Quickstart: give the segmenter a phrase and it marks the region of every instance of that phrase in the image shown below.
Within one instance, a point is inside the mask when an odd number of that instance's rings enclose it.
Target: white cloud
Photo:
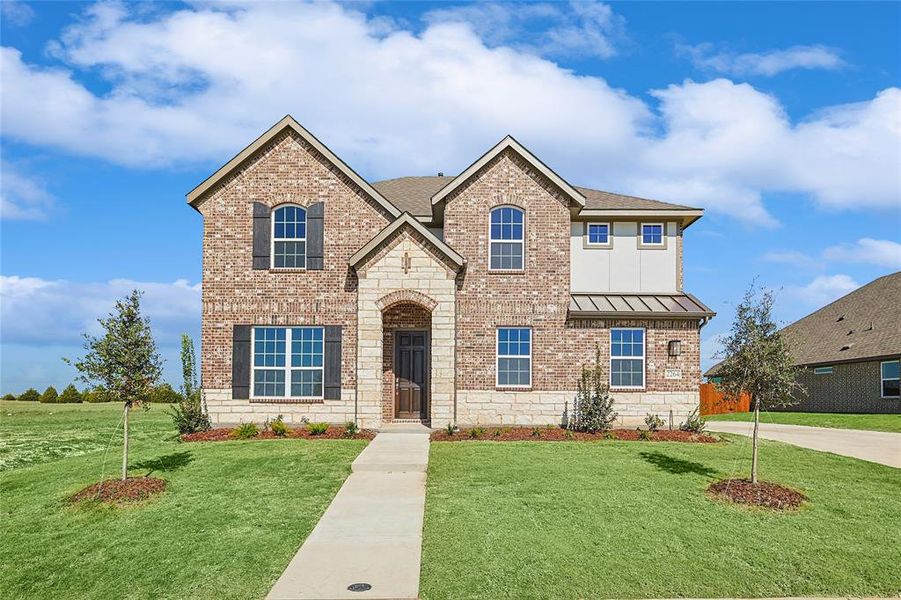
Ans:
[[[170,283],[144,282],[120,279],[97,283],[81,283],[62,280],[47,280],[34,277],[6,276],[0,275],[0,317],[3,323],[0,339],[3,344],[38,345],[57,344],[80,344],[83,333],[99,334],[97,319],[107,316],[116,301],[135,289],[143,290],[142,306],[146,315],[150,318],[155,337],[160,344],[177,344],[181,333],[196,330],[200,316],[200,285],[181,280]]]
[[[6,22],[19,27],[23,27],[29,25],[33,20],[35,16],[33,9],[24,2],[17,0],[3,0],[0,4],[0,14]]]
[[[493,48],[489,31],[480,36],[478,19],[434,20],[419,34],[336,4],[255,3],[193,6],[169,13],[132,14],[137,5],[97,4],[50,49],[61,65],[53,68],[25,64],[16,48],[2,48],[4,135],[37,145],[51,146],[136,167],[225,161],[284,114],[292,113],[357,170],[372,178],[461,170],[508,132],[513,134],[573,183],[702,206],[757,224],[776,225],[761,197],[768,192],[802,193],[829,207],[850,209],[897,208],[901,129],[901,91],[893,87],[862,103],[832,107],[796,124],[789,119],[778,100],[748,85],[722,79],[701,83],[687,81],[652,92],[658,105],[650,105],[594,76],[579,76],[511,41]],[[580,23],[616,20],[605,5],[592,4],[570,9]],[[89,72],[105,78],[110,91],[98,95],[81,84],[78,77]],[[562,49],[573,39],[564,27],[555,38]],[[562,10],[559,6],[522,5],[523,11]],[[470,7],[487,12],[506,9]]]
[[[21,168],[6,161],[0,161],[0,219],[17,220],[38,220],[46,218],[48,212],[53,206],[55,202],[54,196],[48,191],[42,182],[24,173]]]
[[[843,244],[827,248],[823,253],[824,259],[832,261],[868,264],[895,269],[901,269],[901,244],[890,240],[879,240],[868,238],[863,238],[852,244]]]
[[[765,253],[762,258],[767,261],[777,263],[785,264],[803,269],[818,269],[823,266],[821,262],[814,258],[804,253],[797,251],[775,251]]]
[[[811,306],[821,307],[845,295],[858,288],[861,285],[846,274],[829,275],[819,276],[806,285],[802,286],[787,287],[785,291],[787,296],[794,298]]]
[[[788,48],[755,53],[716,52],[712,44],[706,43],[694,46],[684,45],[677,46],[678,51],[689,56],[696,68],[738,76],[758,75],[763,76],[774,76],[783,72],[796,69],[817,69],[834,70],[844,67],[845,63],[836,49],[820,45],[799,45]]]

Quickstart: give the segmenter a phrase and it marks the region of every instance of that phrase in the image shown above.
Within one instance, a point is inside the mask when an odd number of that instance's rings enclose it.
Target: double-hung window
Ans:
[[[277,269],[282,268],[306,268],[306,210],[300,206],[287,205],[274,210],[272,216],[273,227],[272,238],[272,267]]]
[[[641,240],[643,246],[664,246],[664,227],[662,223],[645,223],[641,225]]]
[[[610,225],[607,223],[587,223],[587,246],[608,246],[610,243]]]
[[[638,328],[612,328],[611,332],[610,383],[612,388],[644,388],[645,382],[645,330]]]
[[[496,375],[496,387],[531,387],[531,328],[497,328]]]
[[[505,206],[493,209],[490,214],[489,270],[523,270],[524,243],[524,214],[522,210],[514,207]]]
[[[303,398],[322,399],[323,392],[324,329],[320,327],[254,327],[253,332],[253,360],[252,364],[253,398]]]
[[[901,380],[901,361],[896,360],[892,361],[885,361],[880,364],[881,372],[881,396],[884,398],[897,398],[901,393],[901,386],[898,385]]]

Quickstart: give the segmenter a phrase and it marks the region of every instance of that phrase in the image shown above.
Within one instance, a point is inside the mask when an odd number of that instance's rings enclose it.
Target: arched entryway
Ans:
[[[382,361],[382,422],[428,421],[430,412],[431,364],[431,309],[412,301],[403,300],[391,304],[382,309],[383,352]]]

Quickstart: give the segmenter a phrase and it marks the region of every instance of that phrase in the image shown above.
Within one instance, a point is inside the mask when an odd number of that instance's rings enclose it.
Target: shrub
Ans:
[[[565,438],[571,440],[575,438],[575,435],[573,431],[571,430],[566,430],[565,433]]]
[[[540,437],[541,435],[541,428],[537,427],[533,427],[531,432],[531,436],[534,437]]]
[[[84,402],[91,403],[103,403],[112,401],[112,395],[108,393],[106,389],[100,386],[87,390],[81,394]]]
[[[613,440],[617,439],[615,434],[611,432],[607,432],[603,436],[605,440]]]
[[[276,437],[283,437],[287,436],[290,431],[289,427],[285,424],[282,415],[278,415],[277,418],[269,423],[269,428]]]
[[[152,388],[147,397],[147,401],[151,403],[158,403],[173,404],[178,402],[181,400],[181,396],[174,390],[170,384],[166,383],[162,383]]]
[[[618,415],[613,409],[613,399],[609,393],[609,387],[606,381],[600,359],[600,350],[596,348],[595,364],[591,366],[583,366],[573,410],[573,417],[569,422],[570,427],[578,431],[592,432],[603,431],[610,429]]]
[[[474,427],[469,432],[469,437],[472,439],[477,439],[481,437],[485,434],[485,429],[482,427]]]
[[[455,427],[453,423],[448,423],[446,426],[446,432],[448,436],[453,436],[455,431]]]
[[[230,437],[237,439],[248,439],[256,437],[259,433],[257,425],[251,422],[252,423],[243,423],[241,424],[230,432]]]
[[[639,429],[639,439],[644,441],[648,441],[652,439],[652,431],[650,430],[643,430]]]
[[[497,428],[495,428],[492,433],[494,437],[500,437],[501,435],[501,430]]]
[[[206,410],[203,393],[197,384],[196,377],[196,364],[193,346],[193,342],[189,336],[182,334],[182,349],[181,356],[183,372],[183,384],[178,399],[178,403],[169,412],[179,433],[183,434],[206,431],[212,427]]]
[[[49,386],[40,397],[40,403],[56,403],[58,399],[58,394],[56,390],[53,386]]]
[[[57,402],[62,403],[82,403],[82,396],[81,394],[74,385],[70,384],[64,390],[58,397]]]
[[[8,393],[4,395],[2,399],[5,401],[16,401],[17,399],[15,395],[11,393]]]
[[[348,438],[352,438],[359,432],[359,428],[354,421],[348,421],[345,426],[344,436]]]
[[[698,410],[696,407],[688,416],[685,422],[679,425],[680,430],[690,432],[696,434],[700,434],[704,432],[706,428],[706,421],[698,414]]]
[[[649,431],[657,431],[664,425],[664,421],[656,414],[647,414],[644,421]]]
[[[311,435],[316,436],[325,434],[329,428],[329,424],[324,422],[319,422],[317,423],[308,423],[307,427]]]

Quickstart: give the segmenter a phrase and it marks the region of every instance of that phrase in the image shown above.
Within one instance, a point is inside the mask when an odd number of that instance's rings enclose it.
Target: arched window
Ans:
[[[273,210],[272,263],[272,268],[306,268],[306,210],[302,207],[291,205],[286,205]]]
[[[492,210],[490,216],[490,255],[489,270],[523,270],[524,243],[523,226],[524,212],[516,207],[504,206]]]

